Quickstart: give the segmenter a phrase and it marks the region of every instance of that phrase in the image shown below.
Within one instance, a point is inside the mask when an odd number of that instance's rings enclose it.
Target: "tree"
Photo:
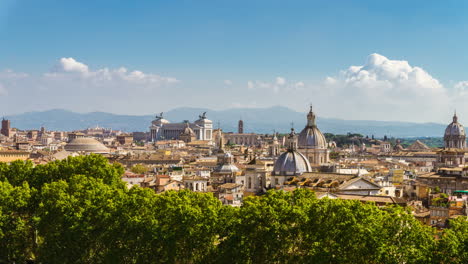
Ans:
[[[132,166],[130,170],[131,170],[131,172],[138,174],[143,174],[147,172],[148,172],[148,167],[144,165],[140,164],[135,164],[137,165]]]
[[[449,228],[444,230],[441,235],[442,235],[438,243],[437,258],[437,262],[442,263],[468,263],[468,222],[465,216],[458,217],[449,221]]]
[[[279,191],[271,191],[261,197],[246,198],[244,205],[235,213],[235,218],[230,227],[230,231],[222,241],[219,247],[218,259],[224,260],[228,259],[235,263],[419,263],[428,262],[434,246],[432,229],[424,226],[420,223],[408,212],[399,208],[380,209],[373,204],[364,204],[358,201],[335,199],[316,199],[312,191],[298,189],[290,193]]]
[[[25,182],[22,186],[13,186],[9,183],[5,181],[0,181],[0,263],[12,263],[14,262],[23,263],[32,258],[35,244],[34,229],[34,220],[31,216],[30,212],[29,203],[33,192]]]

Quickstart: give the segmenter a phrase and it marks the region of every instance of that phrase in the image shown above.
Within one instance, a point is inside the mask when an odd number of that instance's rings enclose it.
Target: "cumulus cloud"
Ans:
[[[348,114],[354,114],[356,119],[362,119],[362,117],[372,119],[396,119],[397,116],[402,117],[402,120],[421,120],[428,121],[432,112],[427,110],[436,107],[447,107],[451,99],[446,89],[437,79],[433,77],[421,67],[411,66],[407,61],[401,60],[392,60],[379,54],[374,53],[368,56],[366,62],[360,66],[351,66],[341,72],[336,76],[325,78],[323,85],[329,96],[343,101]],[[346,118],[352,118],[351,115]]]
[[[83,63],[77,61],[73,58],[69,57],[70,58],[61,58],[58,65],[57,69],[60,71],[69,72],[76,72],[86,74],[90,71],[89,70],[88,66]]]
[[[276,77],[276,85],[281,86],[285,85],[286,83],[286,79],[283,77]]]
[[[161,96],[171,94],[174,86],[180,82],[177,78],[135,70],[129,70],[125,67],[115,68],[102,68],[94,69],[86,64],[70,57],[65,57],[58,60],[49,72],[33,75],[8,70],[0,71],[0,95],[10,99],[0,102],[9,109],[21,108],[21,111],[42,110],[53,108],[62,108],[80,111],[92,111],[97,110],[115,112],[139,113],[131,109],[139,109],[146,112],[153,105],[155,100],[161,100]],[[121,111],[123,107],[130,110]]]
[[[70,78],[74,80],[81,78],[81,80],[98,85],[104,85],[112,83],[114,84],[129,83],[133,84],[157,86],[179,82],[180,81],[173,77],[165,77],[155,74],[144,73],[144,72],[137,70],[130,71],[124,67],[121,67],[116,69],[102,68],[92,72],[87,65],[81,62],[76,61],[74,58],[61,58],[52,72],[43,74],[45,78],[66,80]]]

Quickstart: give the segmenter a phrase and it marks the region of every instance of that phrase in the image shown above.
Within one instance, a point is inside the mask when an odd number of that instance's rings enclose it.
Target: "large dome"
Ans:
[[[459,123],[458,122],[458,118],[456,114],[456,112],[453,117],[453,121],[447,127],[444,134],[444,142],[445,148],[450,148],[465,149],[466,147],[466,133],[464,127]]]
[[[311,168],[310,164],[307,158],[302,154],[297,151],[288,151],[279,156],[274,165],[273,174],[277,176],[279,175],[286,176],[293,175],[293,176],[302,174],[305,172],[310,172]]]
[[[315,120],[315,115],[313,112],[311,107],[309,112],[307,116],[307,124],[305,128],[300,132],[298,139],[298,144],[299,148],[306,148],[323,149],[327,149],[327,143],[325,137],[316,125]]]
[[[95,139],[91,138],[88,138],[82,137],[80,138],[76,138],[71,141],[67,144],[64,147],[66,151],[73,152],[77,152],[96,153],[109,153],[109,149],[101,143]]]
[[[292,175],[290,176],[300,175],[306,172],[311,172],[311,166],[307,158],[302,154],[296,150],[297,146],[297,140],[295,132],[293,128],[288,138],[288,150],[280,155],[275,162],[273,170],[273,176],[287,176]]]
[[[462,124],[458,123],[458,120],[456,115],[454,115],[453,120],[453,122],[448,125],[445,131],[445,136],[466,136],[466,133]]]

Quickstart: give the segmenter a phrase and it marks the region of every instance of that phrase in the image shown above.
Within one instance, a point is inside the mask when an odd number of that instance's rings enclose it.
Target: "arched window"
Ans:
[[[196,183],[196,189],[194,190],[199,191],[199,183]]]

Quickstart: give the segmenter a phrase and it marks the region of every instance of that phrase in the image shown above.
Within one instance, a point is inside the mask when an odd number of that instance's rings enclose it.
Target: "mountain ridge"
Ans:
[[[267,133],[271,134],[274,130],[283,133],[289,132],[292,123],[298,132],[306,125],[306,113],[297,112],[284,106],[273,106],[268,108],[236,108],[221,110],[213,110],[206,108],[184,107],[176,108],[163,113],[164,117],[172,122],[181,122],[185,120],[195,121],[202,112],[207,112],[208,119],[212,120],[215,128],[219,126],[225,131],[237,132],[237,122],[241,117],[244,121],[244,132]],[[11,120],[12,127],[25,130],[30,129],[38,129],[43,126],[50,130],[60,130],[69,131],[98,126],[129,132],[140,131],[148,131],[151,122],[155,115],[123,115],[97,111],[86,113],[79,113],[64,109],[50,109],[52,110],[26,112],[21,114],[11,115],[4,117]],[[422,123],[395,121],[361,120],[347,120],[336,118],[319,117],[317,119],[317,124],[322,131],[336,134],[357,133],[370,136],[383,137],[384,135],[396,137],[442,137],[446,125],[432,122]]]

